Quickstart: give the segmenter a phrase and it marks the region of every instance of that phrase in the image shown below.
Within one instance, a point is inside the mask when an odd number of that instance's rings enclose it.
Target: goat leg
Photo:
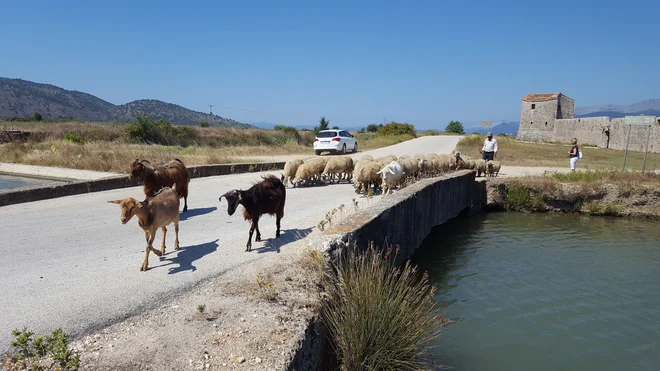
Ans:
[[[178,237],[179,231],[179,222],[177,221],[174,222],[175,228],[175,250],[178,250],[179,248],[179,241]]]
[[[162,229],[163,235],[163,239],[160,252],[161,252],[161,255],[163,255],[165,254],[166,246],[165,241],[166,243],[166,238],[167,230],[165,226],[163,226]]]
[[[258,217],[253,220],[253,221],[256,231],[256,235],[255,242],[260,242],[261,240],[261,235],[258,224],[259,219]]]
[[[161,252],[153,248],[152,244],[154,239],[155,239],[155,230],[153,231],[145,231],[145,237],[147,241],[147,245],[145,249],[145,257],[142,265],[140,270],[145,272],[148,268],[148,260],[149,254],[152,250],[157,256],[162,256]]]
[[[249,236],[248,241],[246,247],[246,252],[252,251],[251,250],[251,242],[253,234],[253,233],[255,229],[254,221],[253,221],[250,228],[249,232]]]

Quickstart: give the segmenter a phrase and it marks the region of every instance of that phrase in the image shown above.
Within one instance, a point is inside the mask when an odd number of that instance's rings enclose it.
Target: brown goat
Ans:
[[[141,160],[136,159],[131,165],[129,171],[129,179],[136,179],[140,182],[144,182],[144,193],[148,198],[164,187],[171,187],[175,183],[179,185],[177,192],[179,196],[184,198],[184,205],[183,212],[187,212],[187,205],[188,189],[190,178],[190,174],[182,161],[177,158],[165,164],[158,164],[151,168],[144,165],[145,162],[151,164],[146,160]]]
[[[167,230],[166,226],[173,222],[175,229],[175,250],[179,250],[179,239],[178,239],[180,215],[179,211],[180,203],[180,198],[176,191],[176,184],[173,184],[171,188],[167,187],[162,188],[152,196],[148,197],[141,202],[131,197],[121,200],[106,201],[109,203],[119,204],[122,210],[121,219],[122,224],[128,223],[134,215],[138,217],[138,225],[143,229],[147,243],[144,260],[140,270],[145,272],[148,267],[148,258],[151,251],[159,256],[163,255],[166,248],[165,243]],[[160,251],[153,248],[152,244],[155,238],[156,233],[159,228],[163,230],[163,240]]]
[[[259,219],[263,214],[276,215],[276,237],[280,237],[280,222],[284,215],[284,211],[286,196],[286,190],[283,183],[284,175],[281,180],[272,175],[268,176],[262,176],[263,180],[254,184],[247,190],[239,190],[235,189],[227,192],[219,197],[219,202],[224,197],[227,199],[228,205],[227,211],[230,216],[234,214],[239,204],[244,206],[243,218],[252,222],[246,247],[246,251],[251,251],[251,242],[254,230],[257,232],[255,242],[261,242],[261,236],[258,224]]]

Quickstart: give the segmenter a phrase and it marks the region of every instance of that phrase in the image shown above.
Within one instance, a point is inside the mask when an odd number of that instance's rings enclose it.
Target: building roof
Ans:
[[[557,92],[557,93],[535,94],[528,94],[523,97],[522,100],[528,102],[541,102],[557,100],[561,94],[561,93]]]

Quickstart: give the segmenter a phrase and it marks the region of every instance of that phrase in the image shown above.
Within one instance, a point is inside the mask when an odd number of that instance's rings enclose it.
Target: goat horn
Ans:
[[[151,165],[151,163],[147,160],[143,160],[139,162],[143,163],[145,162]]]

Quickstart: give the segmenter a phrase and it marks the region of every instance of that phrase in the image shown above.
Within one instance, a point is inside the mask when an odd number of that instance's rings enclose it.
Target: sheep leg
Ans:
[[[161,252],[160,251],[153,248],[152,244],[155,238],[155,234],[156,230],[152,231],[145,231],[145,236],[147,243],[147,245],[145,249],[145,257],[142,265],[140,270],[145,272],[148,268],[148,260],[149,254],[151,251],[158,256],[162,256]]]
[[[166,246],[166,238],[167,230],[165,226],[164,226],[161,228],[163,233],[163,239],[160,252],[161,252],[161,255],[165,254]]]

